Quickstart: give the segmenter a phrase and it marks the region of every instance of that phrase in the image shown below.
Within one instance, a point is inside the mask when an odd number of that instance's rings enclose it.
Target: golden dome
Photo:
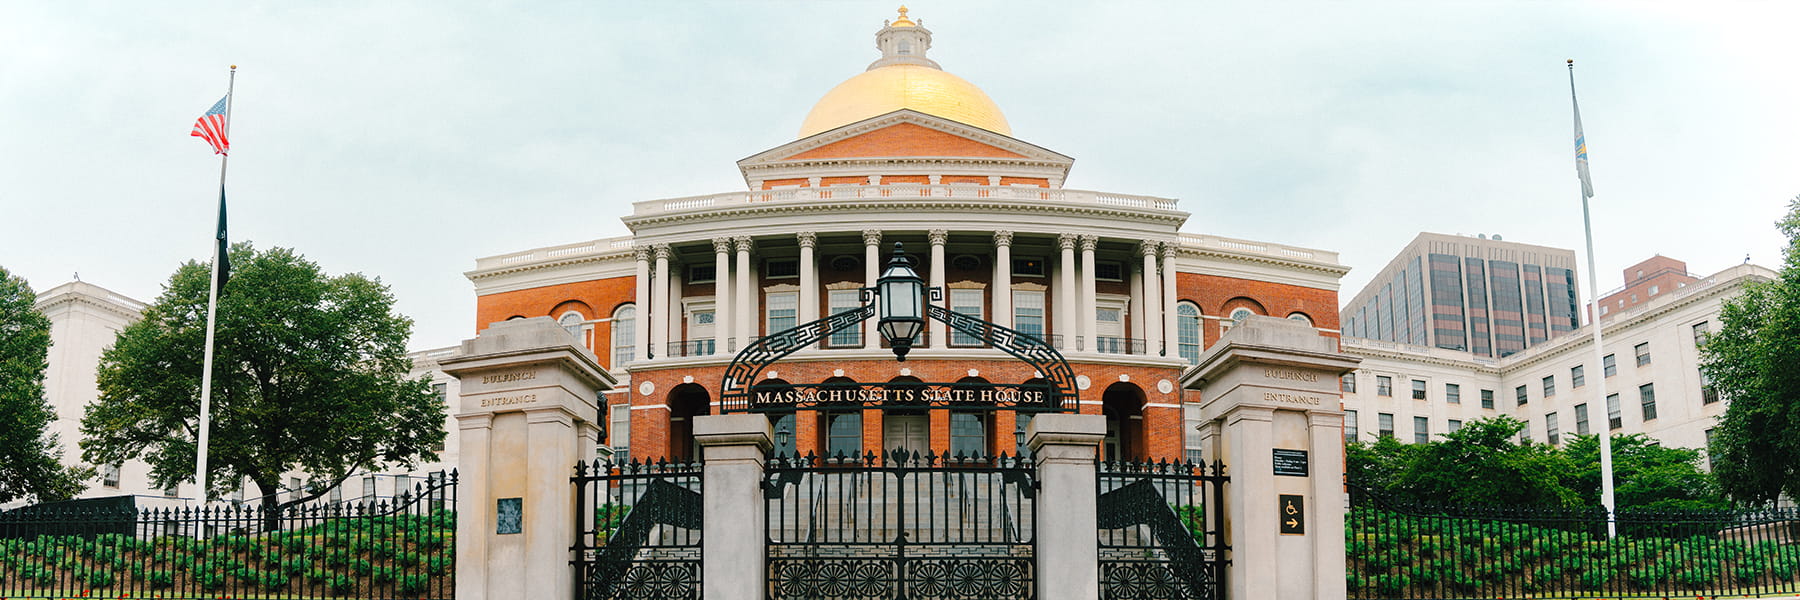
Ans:
[[[799,135],[803,138],[845,125],[901,109],[909,109],[1010,136],[1010,127],[998,106],[980,89],[962,78],[932,67],[908,64],[893,64],[872,69],[851,78],[832,89],[815,105],[804,120]]]

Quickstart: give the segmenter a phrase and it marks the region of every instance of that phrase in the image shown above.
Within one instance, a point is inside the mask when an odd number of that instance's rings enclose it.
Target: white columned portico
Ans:
[[[723,237],[712,239],[715,256],[715,272],[714,276],[715,290],[714,310],[715,320],[714,328],[717,352],[730,353],[735,351],[734,337],[735,333],[731,292],[730,263],[731,239]]]
[[[635,310],[633,338],[634,350],[633,354],[634,360],[646,360],[651,358],[650,347],[650,320],[652,311],[651,292],[654,286],[651,277],[650,255],[652,251],[647,247],[637,247],[633,249],[636,262],[636,278],[634,284],[634,306]],[[622,365],[612,365],[615,370]]]
[[[882,237],[882,230],[872,229],[865,229],[862,234],[865,247],[864,268],[865,274],[864,287],[872,288],[876,286],[881,266],[880,261],[880,245]],[[879,348],[878,337],[863,324],[864,333],[861,338],[863,349]]]
[[[946,283],[946,275],[945,244],[947,243],[948,231],[943,229],[933,229],[928,232],[930,247],[930,286],[942,291],[947,296],[948,291],[944,289]],[[928,318],[929,336],[929,348],[940,349],[947,347],[947,326],[941,323],[931,323]],[[948,297],[941,297],[932,303],[943,308]]]
[[[1006,230],[999,230],[994,233],[995,255],[995,267],[994,282],[992,286],[992,316],[991,321],[1005,327],[1014,328],[1012,302],[1012,276],[1011,269],[1012,263],[1010,249],[1013,242],[1013,232]]]
[[[1167,348],[1179,343],[1177,304],[1178,300],[1176,257],[1179,242],[1166,242],[1161,246],[1162,258],[1161,289],[1163,316],[1163,338],[1165,345],[1165,356],[1179,356],[1178,348]],[[1169,349],[1176,349],[1178,352],[1166,352]]]
[[[1081,270],[1080,313],[1078,317],[1081,328],[1081,340],[1076,344],[1077,351],[1098,351],[1098,346],[1096,338],[1097,332],[1096,299],[1096,252],[1098,237],[1093,235],[1083,235],[1079,237],[1081,252]]]
[[[1146,354],[1154,356],[1161,354],[1163,325],[1162,312],[1167,308],[1162,305],[1162,296],[1157,264],[1159,249],[1158,244],[1146,242],[1138,246],[1143,265],[1142,282],[1142,317],[1140,321],[1145,342]]]
[[[734,299],[737,301],[735,323],[737,327],[737,340],[742,347],[748,347],[753,339],[754,325],[758,320],[753,313],[754,300],[751,294],[751,288],[753,273],[750,267],[750,252],[753,244],[750,236],[738,236],[733,239],[736,252],[736,294]]]
[[[819,318],[818,270],[815,254],[817,243],[816,232],[805,231],[797,233],[796,237],[800,249],[799,266],[800,282],[799,323],[807,323]]]
[[[655,244],[652,248],[655,258],[655,270],[650,309],[650,351],[653,356],[665,356],[667,351],[669,324],[669,298],[670,294],[669,267],[670,250],[668,244]]]
[[[1068,340],[1068,344],[1059,348],[1066,351],[1075,347],[1075,342],[1079,335],[1079,315],[1081,303],[1075,296],[1075,277],[1077,272],[1074,251],[1078,237],[1073,234],[1063,233],[1058,238],[1060,253],[1058,268],[1060,275],[1059,279],[1057,304],[1054,308],[1056,333],[1060,336]]]

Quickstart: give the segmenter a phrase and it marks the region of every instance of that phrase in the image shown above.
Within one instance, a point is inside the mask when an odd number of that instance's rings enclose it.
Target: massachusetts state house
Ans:
[[[1041,337],[1062,351],[1076,375],[1079,412],[1106,416],[1108,457],[1178,458],[1199,445],[1192,432],[1200,398],[1178,386],[1181,372],[1235,322],[1251,314],[1290,318],[1337,336],[1339,279],[1347,270],[1332,252],[1181,231],[1189,216],[1175,199],[1067,187],[1074,158],[1017,137],[999,107],[976,85],[951,74],[930,58],[932,32],[902,12],[875,33],[876,61],[825,94],[801,120],[796,139],[737,161],[745,188],[700,196],[639,201],[622,219],[633,235],[538,248],[480,259],[468,276],[476,286],[478,325],[544,315],[560,321],[622,384],[601,401],[614,454],[642,458],[693,457],[692,418],[721,411],[721,376],[737,351],[761,337],[859,306],[899,241],[944,307]],[[763,370],[756,385],[889,382],[1028,383],[1043,374],[975,338],[931,320],[904,363],[885,347],[870,320],[831,335]],[[770,413],[782,451],[861,454],[895,448],[956,453],[1016,452],[1028,413],[947,409],[884,410],[851,402],[832,410]]]

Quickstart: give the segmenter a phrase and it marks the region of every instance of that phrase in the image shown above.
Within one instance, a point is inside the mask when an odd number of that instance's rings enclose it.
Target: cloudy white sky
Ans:
[[[296,248],[334,273],[360,271],[392,285],[401,312],[416,319],[415,349],[452,344],[474,333],[472,287],[462,275],[477,257],[624,234],[618,219],[636,201],[742,189],[733,161],[793,139],[806,112],[823,93],[877,57],[871,38],[897,2],[647,2],[336,2],[245,3],[0,2],[0,263],[44,290],[74,277],[149,301],[180,261],[208,257],[219,163],[188,128],[225,90],[228,64],[239,64],[230,183],[233,239]],[[986,90],[1005,112],[1017,137],[1077,158],[1069,187],[1180,198],[1191,231],[1335,250],[1352,269],[1339,296],[1347,300],[1419,231],[1502,234],[1509,240],[1572,248],[1582,244],[1565,58],[1574,58],[1592,159],[1601,288],[1617,287],[1622,267],[1657,253],[1687,260],[1692,272],[1711,273],[1744,260],[1774,266],[1784,241],[1771,226],[1800,188],[1800,14],[1790,3],[1170,2],[1068,3],[922,0],[909,5],[936,35],[931,57]]]

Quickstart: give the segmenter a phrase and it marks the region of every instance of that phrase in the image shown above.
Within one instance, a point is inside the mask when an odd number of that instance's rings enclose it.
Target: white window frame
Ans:
[[[719,330],[717,326],[717,315],[716,304],[712,296],[691,299],[682,299],[685,331],[683,338],[684,345],[690,345],[687,354],[691,356],[711,355],[716,352],[718,345]],[[701,314],[711,314],[714,322],[703,324],[698,322]],[[702,340],[710,340],[708,344],[695,344]]]
[[[959,287],[948,290],[947,306],[951,311],[961,313],[979,319],[985,319],[986,289],[979,287]],[[948,344],[952,347],[980,347],[984,342],[980,339],[957,330],[951,330]]]
[[[1177,341],[1178,355],[1188,360],[1189,364],[1197,364],[1200,354],[1204,347],[1203,313],[1195,303],[1184,300],[1177,302]],[[1190,326],[1193,339],[1191,343],[1187,340]]]
[[[827,289],[827,316],[857,309],[862,305],[860,288],[850,288],[846,289]],[[863,346],[864,323],[857,322],[829,335],[826,340],[827,346],[837,348],[859,348]]]
[[[614,370],[636,359],[637,350],[636,345],[636,329],[639,325],[636,313],[638,312],[635,304],[624,304],[614,310],[611,320],[611,361],[610,365]],[[623,328],[620,324],[627,324]]]
[[[763,303],[766,335],[771,335],[798,325],[799,291],[769,291],[764,294]],[[779,318],[785,320],[791,320],[791,324],[783,326],[777,326],[775,321]],[[791,315],[778,317],[774,314],[776,310],[791,311]]]
[[[1041,290],[1024,290],[1014,289],[1012,293],[1013,319],[1013,328],[1040,338],[1044,338],[1048,332],[1047,293]],[[1028,320],[1035,320],[1036,324],[1035,329],[1029,329],[1023,325]],[[1035,311],[1035,314],[1030,314],[1026,311]]]
[[[571,310],[563,312],[558,318],[558,324],[571,334],[578,341],[580,345],[592,349],[591,336],[592,322],[578,311]]]

